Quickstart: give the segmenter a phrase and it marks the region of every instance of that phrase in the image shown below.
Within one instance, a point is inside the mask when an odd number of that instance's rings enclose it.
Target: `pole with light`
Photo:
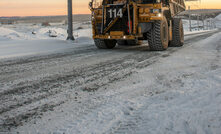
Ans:
[[[67,30],[68,34],[67,40],[75,40],[73,34],[73,25],[72,21],[73,23],[72,12],[72,0],[68,0],[68,32]]]

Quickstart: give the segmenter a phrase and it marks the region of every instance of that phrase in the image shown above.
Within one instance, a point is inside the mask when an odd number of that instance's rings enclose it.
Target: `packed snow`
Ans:
[[[137,46],[119,46],[115,49],[111,50],[100,50],[95,48],[92,38],[91,24],[89,22],[75,23],[74,30],[75,41],[66,41],[67,33],[66,26],[61,23],[53,23],[46,27],[39,24],[28,24],[0,25],[0,94],[1,98],[0,111],[0,130],[23,133],[57,133],[78,134],[89,133],[93,134],[110,133],[166,134],[174,134],[178,133],[183,134],[220,134],[221,130],[221,62],[220,57],[221,43],[221,33],[219,29],[204,30],[188,32],[188,20],[183,20],[185,33],[185,43],[183,47],[179,48],[170,48],[166,51],[158,52],[153,52],[147,51],[148,44]],[[221,28],[219,16],[217,16],[215,20],[217,27]],[[192,22],[196,25],[196,20]]]
[[[25,35],[25,34],[20,33],[15,31],[16,30],[12,30],[7,28],[0,27],[0,38],[3,40],[0,40],[0,41],[5,40],[17,40],[19,39],[23,40],[27,38]]]
[[[64,133],[73,134],[94,133],[98,134],[103,133],[128,133],[132,134],[136,133],[141,134],[145,133],[152,134],[159,133],[157,134],[174,133],[189,134],[193,133],[200,134],[219,134],[221,131],[221,64],[220,56],[221,40],[221,31],[211,36],[207,37],[203,36],[197,42],[193,36],[183,48],[175,48],[161,53],[144,51],[145,55],[160,54],[160,56],[154,56],[151,58],[141,60],[142,55],[142,51],[138,51],[141,55],[135,55],[133,60],[132,55],[126,58],[123,57],[125,54],[124,50],[118,52],[114,51],[111,53],[101,53],[95,56],[89,55],[94,60],[82,58],[74,63],[83,64],[87,63],[91,66],[91,62],[98,62],[97,59],[100,60],[98,67],[91,71],[96,73],[88,78],[85,79],[89,79],[95,75],[102,75],[96,72],[104,72],[109,71],[106,75],[102,77],[97,76],[98,82],[93,86],[100,85],[97,91],[87,93],[77,90],[77,86],[72,89],[66,89],[62,97],[58,97],[57,99],[67,96],[71,98],[76,95],[73,91],[77,93],[77,101],[73,99],[45,114],[41,119],[37,120],[33,123],[28,123],[12,131],[35,133]],[[114,77],[113,79],[118,79],[115,77],[131,71],[132,73],[126,79],[122,79],[107,85],[102,86],[102,83]],[[102,69],[101,63],[104,62],[105,56],[114,60],[124,58],[119,62],[105,63],[106,66]],[[127,53],[134,54],[132,49]],[[82,74],[83,75],[89,73],[84,71]],[[67,83],[62,86],[68,87]],[[105,77],[111,75],[109,79]],[[59,68],[63,67],[59,64]],[[69,65],[64,66],[69,68]],[[74,64],[70,69],[73,69]],[[71,85],[74,84],[69,81]],[[118,58],[114,57],[118,55]]]

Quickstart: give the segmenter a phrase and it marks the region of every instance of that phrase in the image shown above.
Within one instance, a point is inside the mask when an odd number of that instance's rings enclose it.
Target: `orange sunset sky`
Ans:
[[[67,0],[0,0],[0,16],[38,16],[57,15],[65,15],[67,12]],[[89,14],[90,12],[88,8],[88,4],[90,0],[73,0],[73,13],[76,14]],[[202,1],[200,7],[206,9],[221,9],[221,0],[200,0]]]

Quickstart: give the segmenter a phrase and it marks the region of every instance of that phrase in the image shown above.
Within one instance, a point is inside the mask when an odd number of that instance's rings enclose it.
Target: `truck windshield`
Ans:
[[[92,0],[92,4],[93,8],[101,8],[102,6],[102,4],[103,2],[107,4],[115,4],[126,3],[127,0]],[[143,5],[144,4],[148,4],[157,3],[161,2],[161,0],[142,0],[141,1]],[[137,2],[141,0],[135,0],[134,0],[132,1],[137,1]]]
[[[158,3],[161,1],[159,0],[142,0],[142,3],[145,4]]]

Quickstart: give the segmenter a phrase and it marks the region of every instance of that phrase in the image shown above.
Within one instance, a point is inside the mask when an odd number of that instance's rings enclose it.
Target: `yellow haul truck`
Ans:
[[[154,51],[159,51],[166,50],[169,46],[173,46],[177,47],[182,46],[184,42],[183,25],[181,19],[176,17],[177,14],[185,10],[185,5],[184,0],[105,0],[101,1],[97,0],[92,0],[89,4],[90,9],[92,12],[92,26],[93,38],[96,46],[101,49],[110,49],[115,47],[117,43],[120,45],[127,44],[132,45],[132,44],[136,45],[143,40],[148,40],[149,48]]]

